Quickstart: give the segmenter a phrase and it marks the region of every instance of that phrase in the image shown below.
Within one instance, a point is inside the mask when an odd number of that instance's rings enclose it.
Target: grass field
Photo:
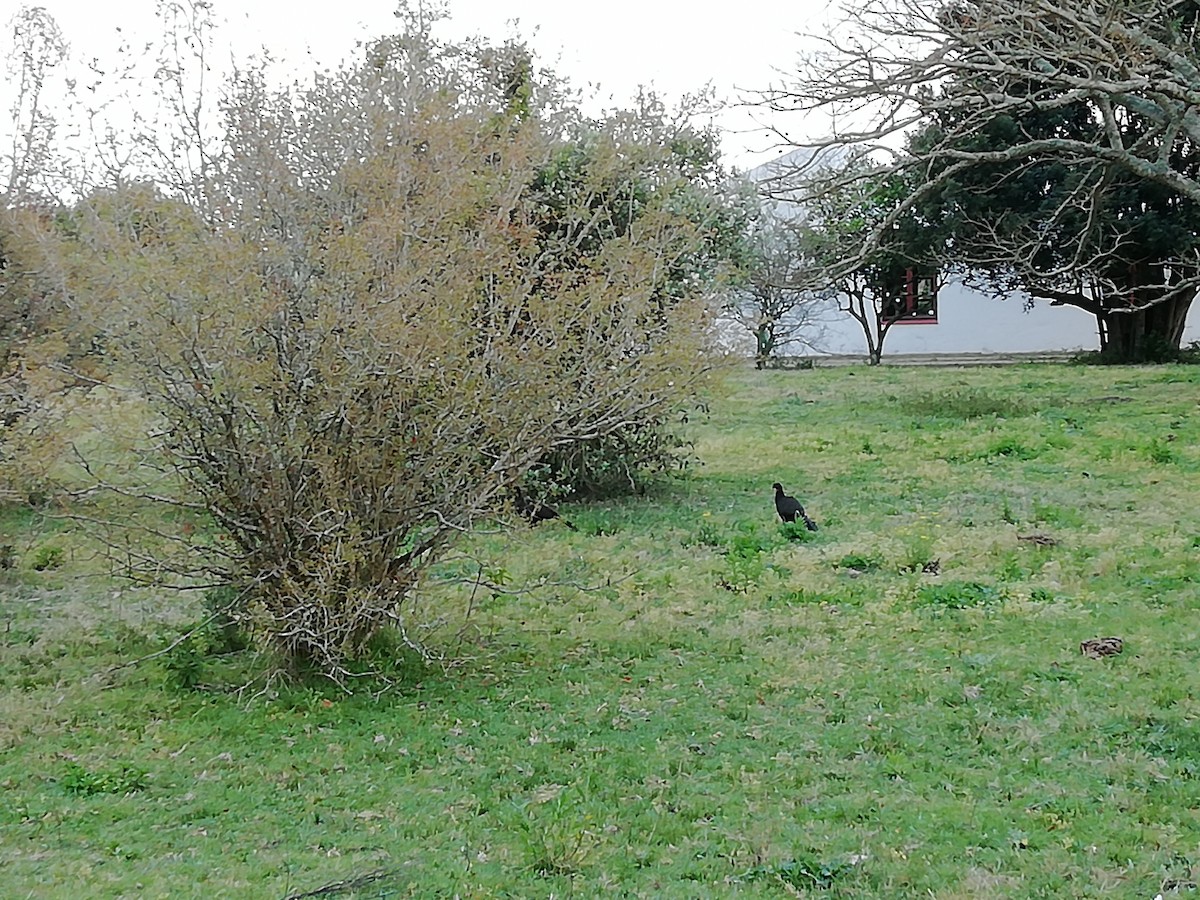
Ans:
[[[84,538],[62,522],[9,510],[0,537],[14,549],[0,604],[0,897],[666,897],[1026,898],[1195,896],[1200,888],[1200,367],[1016,366],[992,369],[847,369],[737,374],[692,432],[697,463],[648,497],[564,511],[579,531],[554,522],[506,536],[481,534],[464,557],[440,565],[421,602],[448,615],[438,645],[462,661],[447,668],[397,661],[403,688],[380,695],[296,687],[262,698],[230,689],[253,675],[253,661],[236,655],[208,663],[182,688],[177,655],[115,669],[162,646],[197,611],[182,597],[132,588],[101,575]],[[804,502],[822,530],[812,535],[781,530],[769,486],[777,479]],[[1125,652],[1097,660],[1080,654],[1082,639],[1120,636]],[[471,593],[476,559],[507,588]]]

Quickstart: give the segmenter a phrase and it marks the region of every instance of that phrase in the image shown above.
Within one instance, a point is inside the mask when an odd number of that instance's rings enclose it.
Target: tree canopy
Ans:
[[[877,228],[877,238],[914,211],[930,229],[931,242],[949,263],[972,268],[998,288],[1018,287],[1032,296],[1088,308],[1100,318],[1106,343],[1120,354],[1136,357],[1164,344],[1177,346],[1184,318],[1196,291],[1195,204],[1200,195],[1195,149],[1200,127],[1193,105],[1200,86],[1200,54],[1196,42],[1196,3],[1167,0],[1025,0],[1003,5],[969,2],[926,4],[913,0],[876,0],[846,11],[846,20],[826,38],[822,50],[805,58],[794,80],[763,93],[762,101],[779,109],[833,113],[833,135],[815,144],[850,144],[886,155],[887,167],[912,185],[908,195]]]

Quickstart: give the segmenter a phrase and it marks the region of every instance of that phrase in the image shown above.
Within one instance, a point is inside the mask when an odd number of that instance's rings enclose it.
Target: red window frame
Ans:
[[[936,273],[922,273],[912,267],[905,269],[904,292],[894,316],[881,313],[881,318],[887,320],[889,324],[937,324],[938,279]]]

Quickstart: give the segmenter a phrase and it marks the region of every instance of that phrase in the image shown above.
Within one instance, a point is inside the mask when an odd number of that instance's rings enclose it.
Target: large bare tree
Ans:
[[[849,10],[816,50],[803,56],[795,76],[762,93],[761,103],[803,115],[805,126],[830,136],[800,143],[819,146],[852,144],[904,174],[913,188],[877,227],[878,237],[926,203],[963,230],[935,236],[952,249],[947,261],[980,269],[1035,296],[1088,309],[1100,319],[1105,339],[1133,350],[1146,335],[1177,344],[1186,313],[1200,283],[1196,246],[1184,228],[1167,244],[1145,219],[1131,226],[1129,213],[1191,218],[1200,196],[1198,155],[1200,82],[1196,3],[1179,0],[1023,0],[999,5],[968,0],[929,4],[915,0],[874,0]],[[1006,190],[1019,182],[1024,200],[1039,207],[1016,222],[963,197]]]

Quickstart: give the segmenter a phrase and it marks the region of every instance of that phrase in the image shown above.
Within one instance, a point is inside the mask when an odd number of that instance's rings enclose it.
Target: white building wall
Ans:
[[[955,281],[949,281],[939,292],[937,324],[894,324],[884,342],[884,355],[911,353],[1001,353],[1099,350],[1099,339],[1095,317],[1073,306],[1051,306],[1048,301],[1039,301],[1026,313],[1023,294],[999,301]],[[821,335],[813,339],[820,352],[835,354],[866,354],[866,345],[859,324],[849,316],[831,311],[823,320]],[[748,178],[760,184],[784,177],[811,158],[812,152],[802,148],[747,172]],[[1183,347],[1200,340],[1200,299],[1190,311],[1181,342]],[[767,209],[780,218],[796,217],[800,210],[795,204],[766,200]],[[838,160],[836,151],[825,162]],[[772,187],[781,189],[777,181]]]
[[[1181,347],[1187,348],[1189,344],[1195,342],[1200,342],[1200,299],[1193,303],[1186,321],[1181,343]]]
[[[884,342],[884,355],[911,353],[1002,353],[1099,349],[1095,317],[1074,307],[1052,307],[1043,300],[1026,313],[1021,296],[998,300],[971,289],[955,280],[942,286],[938,295],[938,322],[934,324],[896,324],[890,328]],[[827,320],[821,346],[822,352],[842,354],[866,353],[865,341],[859,323],[844,313]]]

